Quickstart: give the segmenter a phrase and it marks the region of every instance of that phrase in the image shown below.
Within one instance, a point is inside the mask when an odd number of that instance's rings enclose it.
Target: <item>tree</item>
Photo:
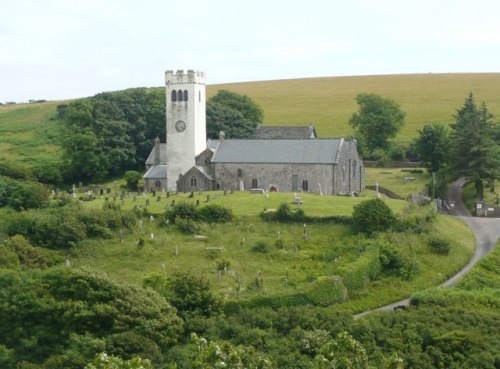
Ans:
[[[391,209],[380,199],[376,198],[376,199],[367,200],[355,205],[352,216],[353,226],[354,230],[359,233],[363,233],[370,235],[376,232],[385,231],[389,229],[394,223],[395,217]]]
[[[222,300],[210,291],[210,284],[203,277],[191,273],[181,272],[176,272],[173,276],[169,278],[157,273],[149,275],[144,281],[145,287],[151,287],[167,299],[179,312],[179,314],[185,318],[195,315],[208,317],[219,314],[222,309]]]
[[[93,362],[84,367],[87,369],[154,369],[150,361],[139,357],[135,357],[129,360],[124,360],[119,357],[114,356],[110,356],[105,353],[102,353],[97,356]]]
[[[193,333],[190,340],[197,346],[198,353],[194,361],[194,368],[199,369],[224,368],[231,369],[270,369],[275,368],[274,364],[270,359],[256,351],[253,347],[246,347],[241,345],[235,346],[229,342],[225,341],[220,342],[208,341],[204,338],[200,337]]]
[[[247,96],[224,90],[219,90],[217,94],[210,98],[207,102],[207,136],[213,139],[217,138],[222,130],[227,136],[233,138],[249,138],[253,137],[255,129],[258,124],[262,123],[263,117],[263,112],[261,108]]]
[[[142,178],[142,174],[136,171],[130,170],[132,171],[129,171],[125,172],[124,178],[126,182],[129,189],[136,190],[137,188],[138,183]]]
[[[424,167],[426,167],[430,173],[437,172],[446,166],[450,150],[450,142],[447,129],[443,124],[437,123],[427,124],[422,128],[424,129],[418,131],[419,136],[415,141],[415,148]]]
[[[357,129],[360,135],[363,136],[367,148],[370,152],[377,148],[387,149],[388,145],[387,140],[396,136],[400,129],[403,125],[405,114],[400,108],[399,104],[390,99],[384,98],[378,95],[369,93],[357,94],[356,100],[359,107],[359,111],[353,114],[349,122],[352,127]]]
[[[483,180],[488,180],[492,182],[499,178],[500,170],[500,148],[497,133],[498,129],[493,124],[493,115],[488,111],[484,101],[479,108],[476,104],[473,95],[471,92],[466,99],[464,105],[458,110],[455,116],[455,123],[451,125],[452,130],[451,135],[451,155],[450,168],[452,175],[456,177],[463,176],[468,177],[475,182],[476,193],[479,198],[483,197],[484,189]]]
[[[316,369],[369,369],[368,354],[362,345],[346,332],[341,332],[335,339],[328,342],[320,349],[320,353],[316,358]]]

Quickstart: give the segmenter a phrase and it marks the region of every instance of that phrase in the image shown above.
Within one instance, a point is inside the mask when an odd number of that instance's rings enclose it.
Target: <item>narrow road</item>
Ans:
[[[454,210],[454,214],[468,225],[474,233],[476,238],[476,249],[474,254],[470,261],[456,274],[446,281],[439,285],[439,287],[451,287],[467,273],[471,270],[474,265],[483,257],[493,250],[500,236],[500,218],[484,218],[472,217],[463,203],[462,198],[462,188],[466,180],[462,178],[456,181],[451,184],[447,194],[447,200],[449,204],[451,200],[455,202]],[[372,313],[380,311],[392,311],[396,308],[409,306],[410,302],[409,298],[374,309],[370,310],[354,315],[354,320]]]

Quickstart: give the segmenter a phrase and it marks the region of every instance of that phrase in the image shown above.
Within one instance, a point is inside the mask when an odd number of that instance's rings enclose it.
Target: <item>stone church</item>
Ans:
[[[166,143],[162,144],[157,137],[154,147],[146,162],[147,171],[144,177],[146,191],[161,190],[186,192],[202,190],[216,190],[221,189],[296,192],[300,191],[327,194],[349,194],[362,191],[364,187],[364,165],[357,151],[356,140],[345,140],[341,138],[322,139],[317,137],[313,124],[301,127],[291,126],[260,126],[256,128],[255,139],[226,139],[222,131],[218,140],[206,140],[205,85],[204,73],[192,70],[175,72],[168,70],[165,75],[166,85]]]

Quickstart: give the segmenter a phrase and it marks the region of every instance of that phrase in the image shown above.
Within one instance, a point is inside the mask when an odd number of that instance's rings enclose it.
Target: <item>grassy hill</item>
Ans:
[[[28,166],[31,167],[40,162],[45,162],[56,161],[60,159],[61,151],[58,143],[60,138],[59,134],[62,127],[58,124],[56,106],[63,102],[46,102],[48,103],[26,104],[0,106],[0,160],[19,161]]]
[[[496,116],[500,116],[500,96],[498,88],[500,81],[500,73],[492,74],[433,74],[332,77],[252,82],[215,85],[209,86],[208,91],[209,96],[221,88],[247,95],[256,101],[264,110],[264,125],[303,125],[310,122],[315,124],[319,137],[336,137],[350,134],[352,130],[348,123],[349,118],[357,109],[355,98],[357,94],[365,92],[377,94],[394,99],[407,114],[404,127],[396,140],[407,143],[416,136],[417,132],[425,123],[439,121],[443,123],[451,123],[456,109],[462,106],[467,95],[472,92],[478,101],[484,101],[490,111]]]
[[[334,77],[235,83],[208,86],[208,96],[212,96],[221,88],[250,96],[263,108],[265,114],[264,125],[303,125],[310,122],[315,124],[319,137],[336,137],[353,133],[347,122],[357,108],[355,97],[358,93],[371,92],[396,100],[407,114],[405,126],[397,138],[400,142],[408,142],[416,136],[418,130],[427,122],[436,121],[450,123],[457,108],[461,106],[469,92],[473,92],[478,101],[484,101],[493,114],[500,116],[500,73],[492,74],[434,74]],[[0,106],[0,160],[19,160],[30,166],[39,161],[59,160],[61,153],[58,144],[60,128],[57,118],[56,106],[63,102],[49,102],[45,103]]]

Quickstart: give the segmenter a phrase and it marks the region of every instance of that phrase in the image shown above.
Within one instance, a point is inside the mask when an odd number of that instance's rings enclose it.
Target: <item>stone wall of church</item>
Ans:
[[[165,178],[163,179],[145,179],[144,182],[144,191],[149,192],[156,191],[160,191],[163,189],[167,190],[167,179]]]
[[[334,181],[337,194],[349,194],[353,192],[358,192],[358,193],[364,189],[364,168],[363,163],[358,154],[357,149],[355,144],[344,142],[339,153],[338,164],[335,169],[335,177]]]
[[[192,168],[180,178],[177,182],[177,190],[181,192],[190,192],[197,191],[202,190],[200,191],[214,190],[213,181],[208,178],[200,172],[194,168]]]
[[[334,192],[333,184],[334,174],[334,165],[330,164],[277,164],[223,163],[215,163],[215,174],[216,188],[221,189],[248,190],[254,188],[264,189],[269,191],[292,192],[301,192],[299,191],[329,194]]]

